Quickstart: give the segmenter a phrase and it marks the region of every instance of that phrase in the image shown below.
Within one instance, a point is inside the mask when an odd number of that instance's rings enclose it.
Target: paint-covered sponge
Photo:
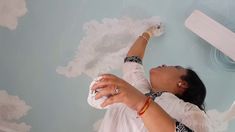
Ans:
[[[108,97],[104,96],[101,98],[96,100],[95,98],[96,94],[102,89],[95,90],[97,91],[92,91],[91,89],[94,84],[101,79],[101,77],[97,77],[99,78],[94,79],[91,83],[89,87],[89,91],[87,100],[89,105],[90,105],[95,108],[100,109],[104,109],[108,108],[108,106],[104,107],[101,107],[101,105],[107,98]]]

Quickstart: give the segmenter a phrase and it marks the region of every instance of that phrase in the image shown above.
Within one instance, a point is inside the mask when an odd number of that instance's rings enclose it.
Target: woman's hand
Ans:
[[[105,96],[109,97],[100,105],[103,107],[116,103],[123,103],[125,104],[132,109],[138,111],[141,109],[145,102],[146,98],[147,97],[131,85],[122,79],[114,75],[110,74],[104,74],[100,76],[98,81],[93,85],[92,90],[94,90],[94,91],[99,89],[99,91],[96,95],[95,99],[98,99],[104,96]]]

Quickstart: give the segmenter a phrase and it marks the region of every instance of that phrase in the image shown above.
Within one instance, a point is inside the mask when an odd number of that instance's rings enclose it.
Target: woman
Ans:
[[[186,69],[180,66],[168,66],[164,65],[150,69],[150,85],[144,76],[144,72],[142,62],[147,44],[150,38],[158,28],[157,26],[152,26],[138,38],[130,49],[124,62],[123,69],[124,77],[123,75],[123,80],[113,75],[109,74],[101,75],[101,78],[93,85],[92,90],[100,89],[95,98],[98,99],[104,96],[109,97],[102,103],[102,107],[110,106],[107,111],[99,131],[102,132],[139,132],[137,131],[143,132],[148,131],[152,132],[159,131],[169,132],[176,131],[178,132],[183,131],[195,131],[204,132],[209,131],[207,124],[207,118],[204,112],[204,105],[203,105],[206,93],[205,86],[195,72],[190,69]],[[135,118],[140,117],[142,118]]]

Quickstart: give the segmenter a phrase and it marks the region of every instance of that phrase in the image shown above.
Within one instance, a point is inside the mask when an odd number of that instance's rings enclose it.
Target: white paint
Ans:
[[[125,57],[130,47],[138,36],[142,34],[146,29],[153,25],[160,24],[161,23],[160,18],[155,16],[150,18],[138,20],[129,17],[115,18],[112,19],[108,18],[103,19],[101,23],[95,20],[88,22],[84,24],[84,28],[86,35],[81,40],[79,45],[75,56],[73,60],[69,62],[66,67],[58,67],[57,72],[66,76],[67,77],[75,77],[80,75],[83,73],[87,75],[92,78],[98,77],[98,74],[110,72],[111,70],[120,69],[123,63]],[[162,25],[160,29],[155,35],[157,36],[161,35],[163,31]]]
[[[13,96],[9,95],[8,94],[6,91],[0,90],[0,132],[29,132],[31,127],[32,126],[27,125],[24,123],[19,123],[17,120],[21,118],[22,116],[26,115],[28,110],[32,108],[31,107],[27,105],[26,104],[26,103],[17,96]]]
[[[6,27],[10,29],[11,30],[17,29],[16,28],[18,24],[18,18],[26,14],[27,11],[26,4],[25,0],[0,0],[0,26]]]

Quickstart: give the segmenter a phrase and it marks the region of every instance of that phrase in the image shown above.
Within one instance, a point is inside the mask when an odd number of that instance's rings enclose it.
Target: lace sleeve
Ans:
[[[177,97],[173,94],[169,93],[163,93],[161,96],[155,99],[155,103],[156,101],[170,116],[186,126],[192,130],[196,132],[209,132],[209,125],[208,118],[204,111],[200,110],[196,105],[186,102],[185,102]]]
[[[124,61],[123,68],[123,79],[129,83],[143,93],[145,93],[149,92],[150,85],[146,77],[145,76],[144,67],[143,69],[142,60],[137,56],[132,56],[130,57],[126,57]]]
[[[211,131],[209,129],[209,124],[208,119],[205,113],[204,112],[196,111],[188,111],[187,112],[186,111],[182,117],[182,120],[180,121],[190,128],[197,132],[207,132]]]

